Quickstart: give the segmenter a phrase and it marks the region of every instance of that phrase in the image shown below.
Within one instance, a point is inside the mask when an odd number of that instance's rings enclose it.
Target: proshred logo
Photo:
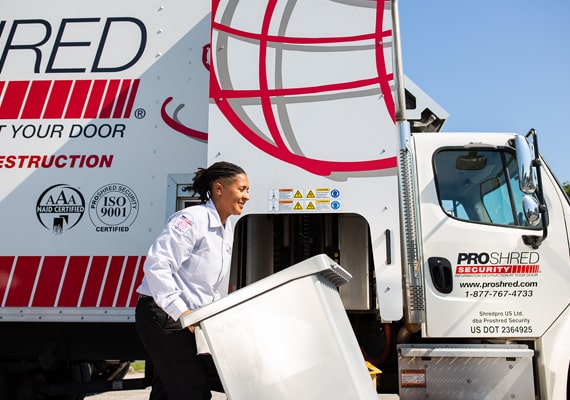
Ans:
[[[86,18],[65,18],[56,23],[42,19],[17,19],[12,21],[0,20],[0,40],[3,46],[0,56],[0,72],[4,77],[31,73],[46,75],[55,74],[116,73],[128,70],[138,62],[144,53],[147,41],[147,29],[141,20],[131,17]],[[0,119],[57,119],[130,118],[139,84],[139,79],[88,79],[84,80],[64,79],[58,80],[45,79],[41,80],[18,80],[0,81]]]
[[[494,275],[521,274],[537,274],[540,270],[539,262],[540,258],[539,252],[510,252],[506,253],[500,252],[459,253],[457,261],[456,272],[457,275],[486,275],[490,274]]]

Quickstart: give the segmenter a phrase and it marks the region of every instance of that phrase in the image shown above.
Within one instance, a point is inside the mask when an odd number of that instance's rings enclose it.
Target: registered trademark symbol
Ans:
[[[139,119],[143,119],[146,115],[146,111],[144,109],[140,108],[139,108],[135,110],[134,114],[135,118]]]

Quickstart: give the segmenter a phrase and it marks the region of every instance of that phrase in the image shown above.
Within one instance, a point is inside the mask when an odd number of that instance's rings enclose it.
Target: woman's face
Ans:
[[[249,183],[247,175],[243,174],[239,174],[231,178],[218,180],[214,184],[214,196],[212,197],[222,223],[225,223],[226,219],[231,215],[240,215],[245,204],[249,199]]]

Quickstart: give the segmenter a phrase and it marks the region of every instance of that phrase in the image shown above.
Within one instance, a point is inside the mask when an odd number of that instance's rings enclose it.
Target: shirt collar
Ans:
[[[205,203],[205,207],[208,209],[209,223],[210,227],[221,227],[223,228],[219,215],[215,206],[212,200],[210,199]]]

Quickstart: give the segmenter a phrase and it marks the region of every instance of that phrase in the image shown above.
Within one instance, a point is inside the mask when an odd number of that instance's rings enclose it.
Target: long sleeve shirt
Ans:
[[[153,297],[156,303],[176,321],[185,310],[193,310],[208,304],[227,294],[228,288],[223,285],[230,268],[233,240],[233,228],[229,218],[223,226],[216,209],[211,199],[206,204],[188,207],[172,215],[162,232],[151,245],[144,264],[144,275],[143,280],[137,291],[141,294]]]

